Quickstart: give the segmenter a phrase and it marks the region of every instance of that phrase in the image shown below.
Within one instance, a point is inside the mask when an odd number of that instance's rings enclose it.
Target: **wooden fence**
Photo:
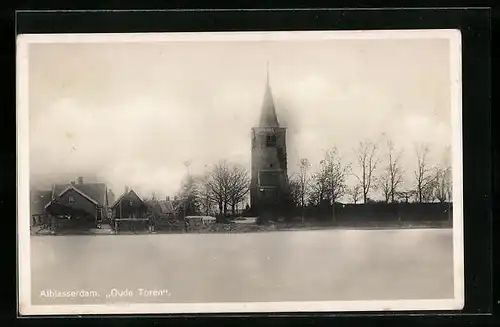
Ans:
[[[114,218],[112,221],[112,228],[118,233],[121,231],[132,231],[132,232],[136,231],[151,230],[151,219],[147,218]]]

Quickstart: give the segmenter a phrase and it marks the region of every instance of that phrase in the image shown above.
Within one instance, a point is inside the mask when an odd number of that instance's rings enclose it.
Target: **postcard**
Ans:
[[[462,183],[461,35],[458,30],[369,30],[365,31],[320,31],[110,34],[24,34],[17,37],[18,265],[19,309],[20,315],[317,312],[457,310],[464,306],[463,210]]]

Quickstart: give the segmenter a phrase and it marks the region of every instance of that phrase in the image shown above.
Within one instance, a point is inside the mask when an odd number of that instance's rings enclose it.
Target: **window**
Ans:
[[[130,207],[131,206],[133,205],[133,201],[131,199],[129,202]]]
[[[278,186],[279,184],[279,175],[277,172],[267,171],[264,171],[260,172],[260,178],[259,182],[260,186],[268,187],[271,186]]]
[[[266,135],[266,146],[269,147],[276,146],[276,135],[272,134],[274,135]]]
[[[74,197],[73,196],[69,196],[68,200],[70,204],[71,203],[74,203],[75,201]]]

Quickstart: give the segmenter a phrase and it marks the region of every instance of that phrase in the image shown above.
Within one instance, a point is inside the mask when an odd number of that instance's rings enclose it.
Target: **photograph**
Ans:
[[[18,308],[21,315],[319,312],[461,310],[464,305],[461,48],[460,30],[393,30],[73,34],[25,34],[17,35],[17,148]]]

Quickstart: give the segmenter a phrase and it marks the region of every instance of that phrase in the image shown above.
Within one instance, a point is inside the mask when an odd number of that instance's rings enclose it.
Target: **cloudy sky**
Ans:
[[[300,157],[309,158],[314,168],[320,161],[325,149],[336,145],[346,162],[355,160],[354,150],[359,142],[369,139],[383,144],[388,138],[405,151],[404,163],[410,184],[415,161],[414,144],[428,142],[431,149],[431,160],[439,162],[444,148],[451,143],[449,39],[371,40],[339,39],[318,41],[298,40],[293,41],[171,42],[105,43],[56,43],[30,44],[29,49],[30,165],[32,182],[38,185],[74,179],[78,176],[104,181],[119,194],[127,184],[145,197],[154,192],[161,196],[175,194],[186,169],[183,162],[191,161],[190,172],[197,173],[219,160],[224,159],[250,166],[250,129],[257,123],[265,88],[267,60],[280,124],[288,128],[288,162],[292,173]]]

